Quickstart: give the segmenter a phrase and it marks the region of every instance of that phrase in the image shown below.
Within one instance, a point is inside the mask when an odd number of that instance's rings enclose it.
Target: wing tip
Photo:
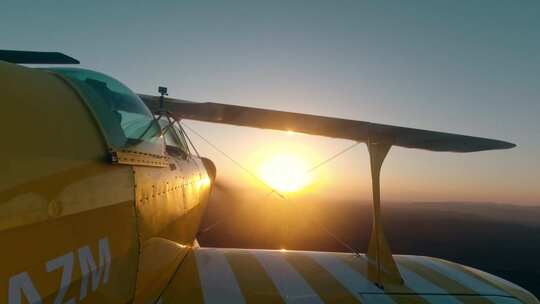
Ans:
[[[498,149],[511,149],[517,147],[517,145],[513,143],[505,141],[499,141],[500,143],[500,148]]]
[[[8,50],[0,50],[0,60],[16,64],[80,64],[80,61],[72,57],[60,52],[52,52],[30,51]]]

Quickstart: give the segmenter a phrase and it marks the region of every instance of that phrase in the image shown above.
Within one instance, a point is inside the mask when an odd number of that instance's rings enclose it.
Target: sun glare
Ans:
[[[258,171],[260,178],[273,188],[281,192],[296,192],[301,190],[307,186],[312,182],[312,178],[308,171],[309,171],[309,167],[306,161],[299,157],[292,155],[275,155],[262,163],[259,168]]]

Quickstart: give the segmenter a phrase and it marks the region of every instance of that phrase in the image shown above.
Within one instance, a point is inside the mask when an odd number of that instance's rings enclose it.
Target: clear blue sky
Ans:
[[[441,200],[494,201],[540,205],[540,1],[136,1],[3,1],[0,11],[0,49],[59,50],[80,59],[84,67],[100,70],[116,77],[138,92],[155,93],[157,85],[168,85],[171,96],[195,100],[239,104],[341,117],[497,138],[517,143],[517,149],[464,155],[432,153],[394,148],[383,168],[384,198],[391,200]],[[191,125],[232,155],[251,166],[249,159],[258,151],[268,149],[269,143],[297,151],[312,151],[315,163],[347,146],[349,142],[302,136],[288,136],[273,132],[191,123]],[[364,147],[359,147],[322,169],[321,174],[332,177],[318,188],[319,193],[364,199],[369,197],[367,157]],[[201,142],[200,150],[215,159],[222,176],[242,184],[250,179]]]

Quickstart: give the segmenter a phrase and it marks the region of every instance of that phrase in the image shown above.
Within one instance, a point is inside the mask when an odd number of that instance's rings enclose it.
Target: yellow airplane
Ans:
[[[327,117],[211,103],[196,103],[165,97],[166,89],[160,88],[161,96],[138,95],[115,79],[96,71],[67,67],[30,68],[19,64],[74,64],[78,61],[59,52],[0,51],[0,84],[2,147],[0,154],[0,304],[45,303],[63,304],[86,303],[505,303],[540,303],[532,294],[510,282],[479,270],[440,259],[421,256],[392,255],[381,225],[379,176],[382,163],[391,146],[450,152],[470,152],[511,148],[516,145],[504,141]],[[348,253],[214,248],[199,248],[196,237],[216,175],[216,168],[210,160],[199,157],[179,123],[180,119],[187,119],[304,133],[351,140],[366,143],[370,156],[374,206],[372,234],[367,254]]]

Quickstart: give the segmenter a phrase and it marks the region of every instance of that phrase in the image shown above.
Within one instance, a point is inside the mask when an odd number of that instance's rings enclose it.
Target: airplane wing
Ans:
[[[170,98],[165,98],[163,107],[178,119],[188,119],[209,122],[276,130],[290,131],[335,138],[348,139],[361,142],[373,141],[379,143],[385,143],[397,146],[444,152],[471,152],[500,149],[507,149],[515,147],[515,144],[503,141],[477,137],[395,126],[374,123],[362,121],[313,115],[215,103],[200,103]],[[138,94],[153,112],[159,112],[160,106],[160,97]]]
[[[81,63],[78,60],[59,52],[46,52],[28,51],[6,50],[0,50],[0,60],[12,63],[21,64],[77,64]]]
[[[175,303],[182,301],[193,303],[506,303],[539,303],[534,296],[516,285],[474,269],[433,258],[413,256],[393,256],[385,239],[380,218],[379,174],[382,163],[391,145],[434,151],[459,152],[471,152],[513,148],[514,144],[498,140],[373,123],[362,121],[215,103],[198,103],[177,99],[145,95],[139,95],[154,113],[167,113],[177,119],[186,119],[243,126],[296,132],[329,137],[346,139],[367,143],[371,162],[374,210],[372,233],[367,255],[344,253],[212,248],[193,248],[181,264],[176,274],[160,298],[161,303]]]
[[[347,253],[213,248],[194,248],[184,260],[170,284],[161,296],[162,304],[183,302],[190,303],[394,303],[538,303],[534,296],[514,284],[481,271],[438,259],[418,256],[395,256],[397,264],[404,279],[404,285],[386,285],[383,291],[367,279],[367,266],[368,260],[366,256]]]

